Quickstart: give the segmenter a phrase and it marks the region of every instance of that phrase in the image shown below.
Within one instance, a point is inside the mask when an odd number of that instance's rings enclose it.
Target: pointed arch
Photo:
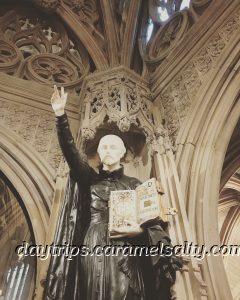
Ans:
[[[108,68],[109,66],[107,59],[104,53],[100,47],[96,40],[83,24],[82,22],[78,21],[78,20],[72,11],[72,10],[62,3],[61,3],[58,9],[57,8],[57,12],[62,19],[71,29],[79,39],[86,48],[93,60],[98,70],[104,70]]]
[[[45,243],[45,238],[48,227],[49,216],[54,189],[54,176],[53,171],[35,150],[30,147],[23,139],[13,132],[3,126],[0,126],[0,170],[12,184],[22,200],[32,224],[33,231],[36,243],[41,244]]]
[[[178,148],[176,157],[182,185],[185,196],[190,225],[193,229],[197,243],[209,246],[216,244],[220,245],[220,238],[218,230],[218,204],[221,174],[225,156],[229,142],[240,116],[240,95],[239,91],[240,71],[240,38],[236,38],[219,59],[217,67],[213,69],[198,93],[198,102],[192,106],[184,123],[180,130],[177,140]],[[208,290],[209,298],[214,299],[232,299],[232,298],[221,256],[207,256],[202,265],[203,275],[208,285]]]

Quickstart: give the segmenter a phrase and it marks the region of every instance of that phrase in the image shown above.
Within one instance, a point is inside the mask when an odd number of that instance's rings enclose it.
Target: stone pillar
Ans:
[[[194,244],[193,236],[189,224],[184,201],[181,185],[178,174],[173,151],[173,148],[167,133],[167,130],[161,126],[157,129],[156,138],[157,139],[152,141],[152,153],[154,161],[154,165],[157,178],[161,183],[165,193],[164,206],[167,207],[172,207],[176,208],[178,212],[176,216],[169,216],[169,232],[173,245],[184,245],[188,242]],[[207,299],[206,289],[206,285],[201,277],[200,265],[196,259],[192,256],[183,256],[183,260],[184,266],[182,272],[177,274],[177,280],[172,292],[173,299]]]
[[[46,236],[45,245],[43,246],[51,245],[54,241],[54,237],[57,225],[57,223],[64,197],[65,187],[66,187],[68,170],[67,164],[61,161],[57,174],[56,178],[56,182],[50,216],[48,228],[49,228],[48,232]],[[34,299],[37,300],[41,300],[43,296],[44,289],[44,285],[47,275],[47,273],[50,261],[50,256],[45,260],[40,260],[38,273],[36,280],[36,287]]]

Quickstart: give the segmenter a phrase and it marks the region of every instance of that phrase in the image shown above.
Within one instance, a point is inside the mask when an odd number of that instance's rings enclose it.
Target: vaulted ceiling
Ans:
[[[54,83],[63,85],[70,90],[78,93],[84,76],[96,70],[103,70],[121,65],[129,68],[149,79],[149,74],[153,74],[181,40],[186,33],[198,20],[211,2],[211,0],[182,0],[175,1],[153,0],[144,1],[138,0],[107,1],[103,0],[42,0],[26,1],[22,0],[20,5],[18,1],[6,1],[1,4],[0,23],[0,71],[22,78],[51,85]]]

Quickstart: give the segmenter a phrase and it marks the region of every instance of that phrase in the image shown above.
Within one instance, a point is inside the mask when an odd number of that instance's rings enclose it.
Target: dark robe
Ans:
[[[76,300],[131,300],[170,299],[170,287],[175,282],[176,270],[182,266],[174,256],[123,256],[120,252],[119,256],[100,256],[92,255],[82,256],[78,255],[69,260],[63,256],[52,256],[45,285],[44,300],[52,299],[59,300],[71,299]],[[70,168],[70,172],[63,206],[61,211],[55,236],[54,245],[62,245],[66,244],[79,246],[86,245],[91,250],[97,245],[144,245],[148,246],[161,244],[170,245],[170,238],[163,228],[165,224],[161,222],[149,225],[141,235],[133,238],[109,239],[108,226],[108,201],[111,190],[135,189],[140,183],[136,178],[125,176],[122,168],[111,173],[100,169],[99,174],[94,171],[88,164],[81,159],[74,143],[69,127],[67,115],[56,118],[59,141],[61,148]]]

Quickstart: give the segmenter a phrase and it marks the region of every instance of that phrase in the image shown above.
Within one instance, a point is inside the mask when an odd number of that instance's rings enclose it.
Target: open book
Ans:
[[[114,237],[115,235],[119,235],[118,230],[125,231],[131,231],[131,224],[128,223],[128,220],[138,223],[140,226],[155,220],[162,220],[166,223],[168,221],[167,217],[167,213],[161,202],[161,196],[163,193],[163,191],[155,178],[153,178],[140,185],[134,190],[124,190],[112,191],[110,195],[109,212],[109,229],[110,237]]]

